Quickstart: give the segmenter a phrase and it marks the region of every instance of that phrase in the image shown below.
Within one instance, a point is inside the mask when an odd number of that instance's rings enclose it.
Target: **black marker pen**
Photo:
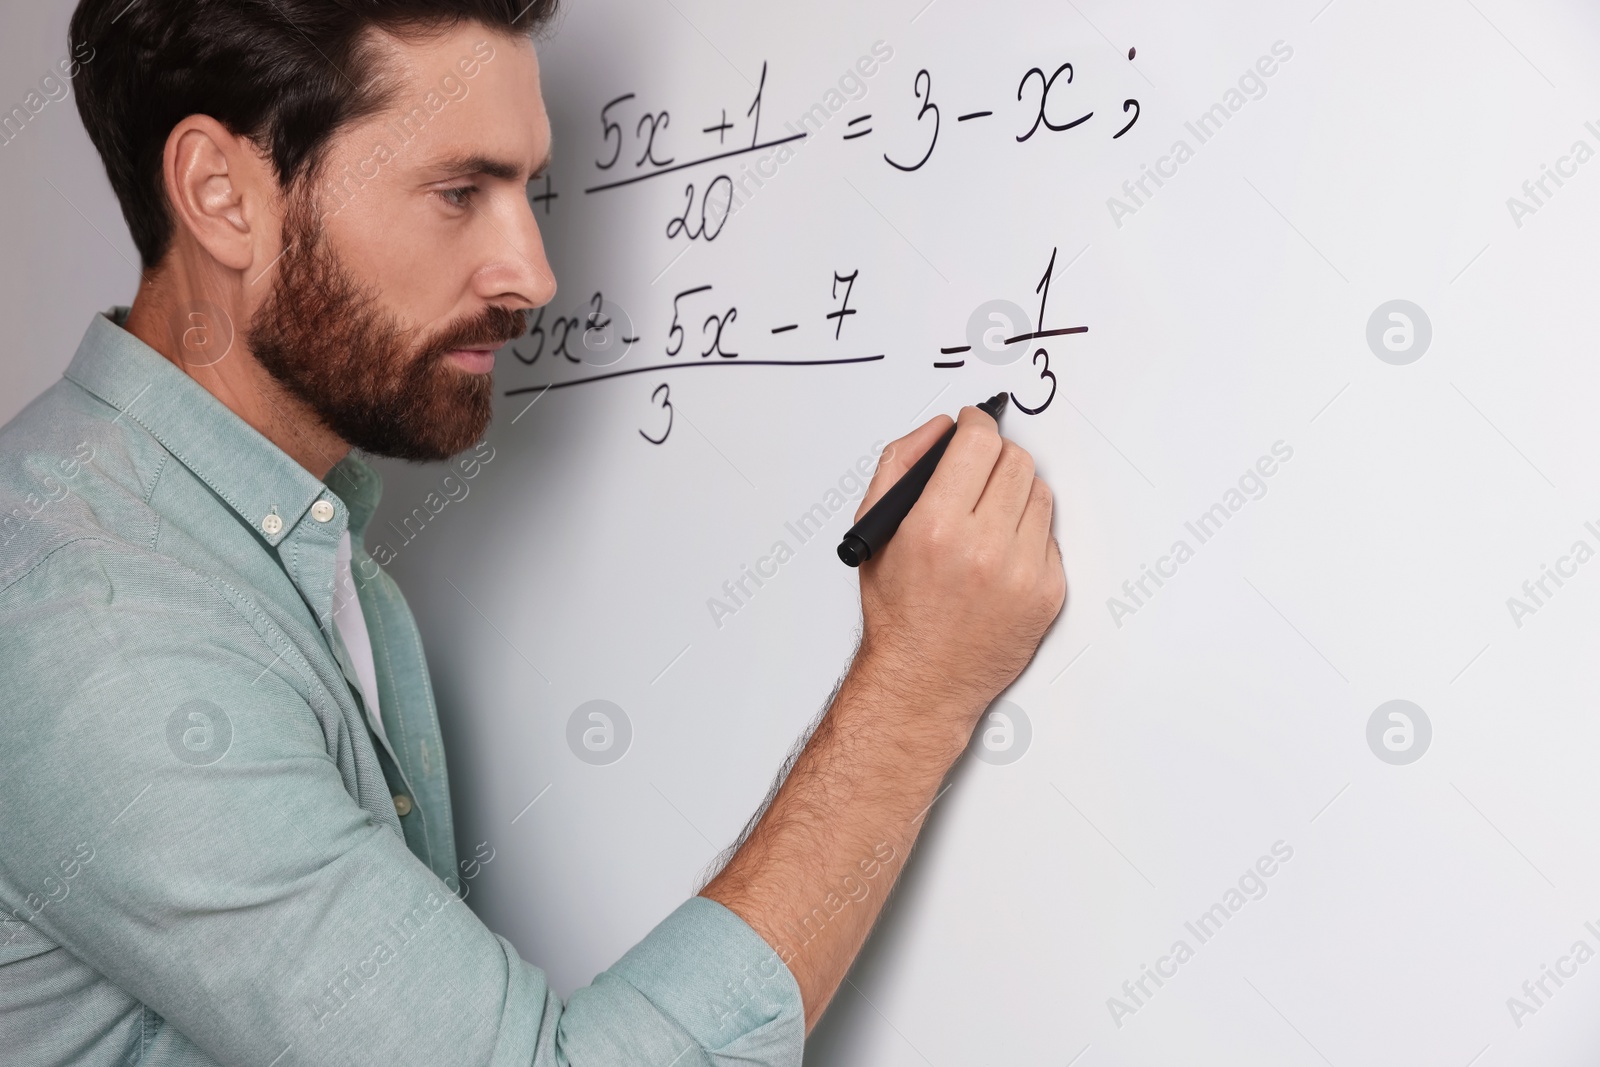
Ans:
[[[922,493],[954,435],[956,427],[952,425],[929,449],[867,512],[844,536],[837,550],[842,562],[856,568],[874,556],[887,544]],[[975,406],[997,420],[1007,404],[1008,393],[1002,392]]]

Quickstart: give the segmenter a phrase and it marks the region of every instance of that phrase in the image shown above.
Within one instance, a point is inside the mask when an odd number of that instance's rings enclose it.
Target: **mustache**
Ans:
[[[523,310],[513,310],[491,304],[478,314],[447,327],[426,347],[430,356],[441,357],[454,349],[490,348],[497,349],[525,333],[527,312]]]

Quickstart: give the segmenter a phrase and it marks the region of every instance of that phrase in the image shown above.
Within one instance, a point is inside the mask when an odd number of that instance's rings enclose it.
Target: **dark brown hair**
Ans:
[[[314,171],[332,135],[347,124],[381,110],[389,102],[378,81],[366,31],[376,28],[409,37],[445,31],[467,21],[507,34],[534,34],[552,21],[559,0],[255,0],[79,0],[68,33],[75,54],[92,49],[73,85],[77,108],[104,165],[146,270],[159,264],[171,241],[174,224],[163,189],[161,163],[167,136],[181,120],[196,113],[210,116],[238,136],[248,137],[272,160],[281,189]]]

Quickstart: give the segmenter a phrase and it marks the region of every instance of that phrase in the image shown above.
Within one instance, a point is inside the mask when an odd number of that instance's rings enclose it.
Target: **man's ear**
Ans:
[[[166,139],[163,157],[163,178],[175,224],[194,238],[221,266],[240,271],[275,258],[278,227],[268,205],[278,188],[274,170],[249,139],[235,135],[210,116],[190,115],[177,124]]]

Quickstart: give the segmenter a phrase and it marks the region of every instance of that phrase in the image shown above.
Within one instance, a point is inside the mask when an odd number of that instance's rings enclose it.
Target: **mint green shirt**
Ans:
[[[47,1065],[569,1065],[799,1065],[805,1028],[797,983],[766,942],[728,908],[702,897],[689,898],[611,968],[562,1004],[541,973],[462,904],[444,753],[420,636],[400,591],[361,545],[381,488],[375,469],[352,454],[319,481],[164,358],[124,330],[127,308],[95,315],[64,377],[0,430],[0,978],[0,1061],[8,1067]],[[356,673],[332,622],[336,549],[349,529],[355,590],[370,631],[384,738],[367,724]],[[455,460],[462,473],[493,456],[487,443]]]

